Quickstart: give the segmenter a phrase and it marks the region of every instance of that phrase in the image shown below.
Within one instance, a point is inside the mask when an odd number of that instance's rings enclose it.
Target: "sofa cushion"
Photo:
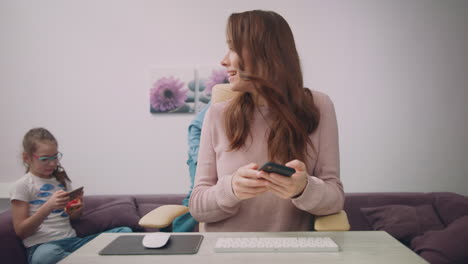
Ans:
[[[457,219],[463,216],[468,215],[468,197],[457,194],[451,193],[442,193],[435,196],[434,206],[438,213],[445,226],[447,226]]]
[[[348,217],[351,227],[351,231],[369,231],[374,229],[369,223],[364,215],[360,210],[360,208],[377,207],[388,205],[394,205],[398,204],[400,205],[417,206],[427,204],[432,204],[434,200],[434,196],[425,193],[407,192],[381,192],[377,193],[346,193],[346,197],[344,209],[348,215]]]
[[[412,239],[417,236],[422,234],[428,230],[436,230],[443,229],[444,227],[439,218],[432,205],[427,204],[425,205],[414,206],[402,205],[389,205],[377,207],[361,208],[361,210],[371,226],[376,230],[382,230],[387,232],[394,237],[408,246]]]
[[[414,238],[411,244],[411,248],[422,257],[431,263],[468,263],[468,251],[466,250],[468,243],[468,215],[453,221],[453,222],[443,230],[431,231],[426,232],[425,234]]]
[[[126,196],[92,196],[88,197],[84,196],[84,209],[82,216],[77,220],[71,222],[76,231],[78,236],[82,237],[87,235],[99,233],[109,229],[122,226],[126,226],[134,229],[138,229],[138,224],[139,218],[133,198]]]

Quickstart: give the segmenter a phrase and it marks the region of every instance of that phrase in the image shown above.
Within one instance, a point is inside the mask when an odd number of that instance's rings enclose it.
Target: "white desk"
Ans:
[[[202,234],[204,238],[198,254],[192,255],[149,255],[127,256],[101,256],[97,253],[118,236],[140,234],[138,233],[103,233],[63,260],[60,264],[74,264],[105,263],[113,264],[176,263],[206,264],[210,263],[223,264],[238,263],[243,264],[252,263],[259,264],[263,263],[267,264],[286,263],[292,264],[309,263],[344,263],[375,264],[396,263],[400,264],[409,263],[413,264],[422,263],[427,263],[415,253],[385,232],[381,231],[350,231],[348,232],[297,232],[275,233],[174,233],[174,235],[181,234]],[[221,236],[223,237],[232,236],[325,236],[331,237],[341,248],[341,252],[285,253],[214,253],[213,249],[216,239]]]

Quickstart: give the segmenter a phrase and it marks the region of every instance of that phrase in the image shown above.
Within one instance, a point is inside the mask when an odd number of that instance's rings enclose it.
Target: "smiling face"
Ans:
[[[242,60],[238,53],[236,52],[232,46],[232,42],[228,40],[228,45],[229,49],[227,53],[221,62],[221,65],[225,67],[227,71],[229,83],[232,85],[232,90],[239,92],[253,92],[254,88],[252,82],[246,78],[244,73],[248,71],[249,67],[246,65],[245,69],[241,69],[240,65]],[[244,51],[244,62],[249,60],[245,60],[246,54]]]
[[[36,150],[33,154],[23,153],[23,158],[25,162],[29,165],[29,171],[33,174],[39,177],[44,178],[51,178],[51,175],[56,168],[58,164],[58,159],[44,159],[44,157],[53,157],[58,155],[58,148],[56,143],[48,140],[43,141],[38,141],[34,144],[36,144]]]

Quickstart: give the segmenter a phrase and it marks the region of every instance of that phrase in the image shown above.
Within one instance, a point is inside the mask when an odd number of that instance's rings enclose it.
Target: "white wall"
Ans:
[[[0,132],[0,185],[6,186],[24,174],[20,159],[22,135],[30,128],[40,125],[49,128],[57,137],[64,156],[63,162],[76,186],[84,185],[88,194],[149,193],[185,193],[189,186],[186,158],[186,132],[193,115],[150,115],[148,103],[150,66],[158,65],[171,67],[218,63],[226,51],[224,35],[225,23],[229,13],[259,8],[277,11],[288,20],[294,32],[301,57],[306,86],[328,93],[335,102],[340,131],[342,178],[347,192],[384,191],[451,191],[468,195],[468,107],[464,105],[467,99],[468,67],[468,1],[384,1],[269,1],[265,0],[233,1],[202,0],[198,1],[115,1],[107,0],[61,1],[5,0],[0,2]]]

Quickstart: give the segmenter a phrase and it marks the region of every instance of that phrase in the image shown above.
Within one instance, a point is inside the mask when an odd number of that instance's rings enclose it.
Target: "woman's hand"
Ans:
[[[58,190],[60,191],[55,192],[51,197],[46,203],[47,206],[50,210],[51,211],[65,208],[69,200],[68,193],[62,190]]]
[[[285,164],[286,166],[294,168],[297,171],[289,177],[280,175],[275,173],[267,173],[263,171],[257,172],[260,177],[264,178],[267,182],[266,188],[273,193],[278,196],[285,199],[297,197],[301,195],[305,188],[307,184],[308,180],[308,175],[306,171],[306,167],[304,163],[298,160],[294,160]]]
[[[232,188],[234,193],[238,199],[243,200],[255,197],[267,191],[266,187],[267,182],[259,176],[257,171],[258,165],[254,163],[251,163],[247,165],[239,168],[235,173],[232,178]]]

